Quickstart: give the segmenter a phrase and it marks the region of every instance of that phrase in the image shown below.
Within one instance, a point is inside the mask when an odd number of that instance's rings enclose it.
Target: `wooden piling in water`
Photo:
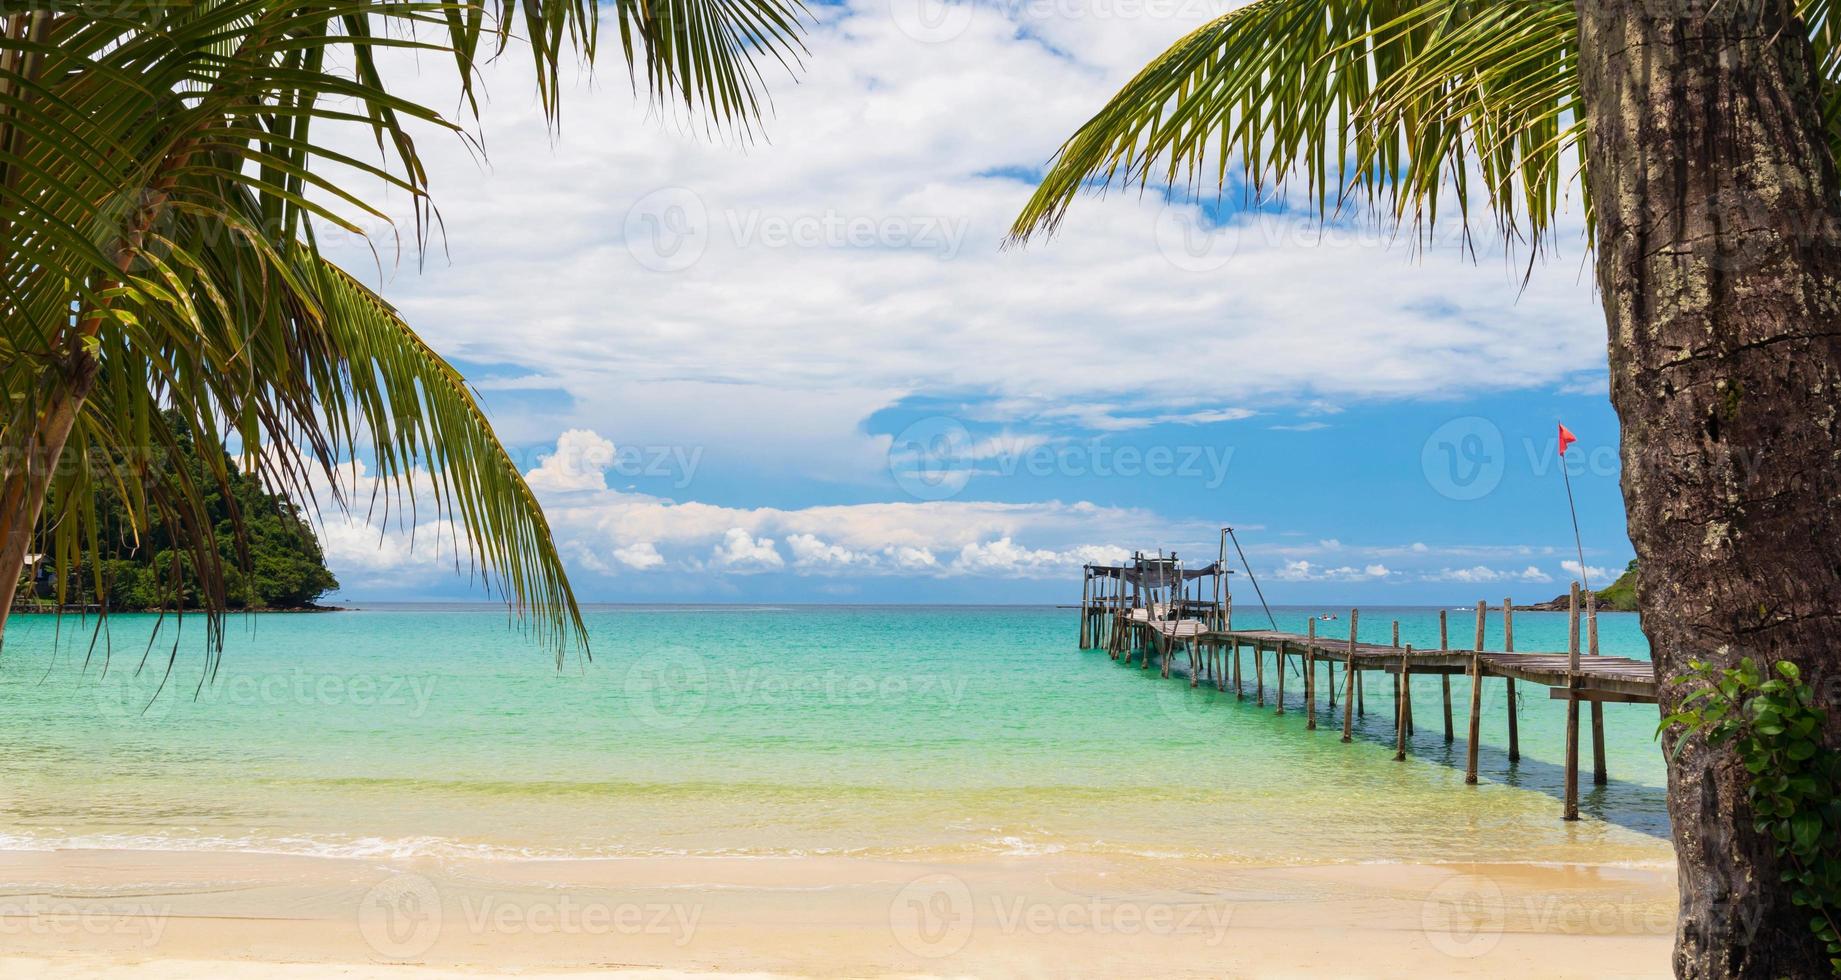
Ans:
[[[1552,653],[1514,653],[1512,600],[1504,599],[1504,653],[1485,651],[1488,603],[1477,602],[1474,644],[1467,657],[1452,648],[1448,609],[1439,612],[1438,648],[1418,651],[1402,641],[1399,620],[1391,621],[1391,648],[1359,640],[1359,609],[1350,609],[1343,667],[1343,742],[1352,742],[1355,717],[1366,714],[1362,668],[1390,674],[1394,685],[1395,761],[1405,761],[1415,734],[1413,677],[1415,670],[1439,674],[1447,743],[1455,739],[1450,675],[1464,669],[1471,679],[1465,783],[1478,783],[1483,685],[1489,675],[1504,679],[1510,695],[1508,725],[1510,762],[1518,761],[1518,697],[1512,684],[1518,680],[1548,688],[1553,699],[1567,701],[1564,812],[1567,820],[1579,820],[1579,790],[1581,701],[1598,709],[1601,701],[1656,704],[1658,693],[1651,662],[1618,657],[1599,658],[1595,597],[1585,593],[1585,609],[1579,607],[1582,586],[1574,582],[1569,603],[1569,641],[1565,660]],[[1273,629],[1210,629],[1212,622],[1228,628],[1227,602],[1209,608],[1198,585],[1194,599],[1173,584],[1150,589],[1098,566],[1085,566],[1078,640],[1085,650],[1104,644],[1115,658],[1138,656],[1140,669],[1150,669],[1152,656],[1159,656],[1162,677],[1173,675],[1173,661],[1185,656],[1192,689],[1213,673],[1215,685],[1223,692],[1231,670],[1237,698],[1244,699],[1242,644],[1253,647],[1256,700],[1264,707],[1264,658],[1269,649],[1275,657],[1275,714],[1286,714],[1286,676],[1290,656],[1297,655],[1303,677],[1308,731],[1317,729],[1319,660],[1330,683],[1329,704],[1334,718],[1337,660],[1332,639],[1320,649],[1316,618],[1311,618],[1303,635]],[[1603,736],[1594,710],[1594,779],[1604,782]],[[1182,569],[1173,554],[1167,559],[1158,558]],[[1224,660],[1231,648],[1232,668]]]
[[[1404,724],[1404,717],[1402,713],[1402,702],[1400,692],[1404,678],[1402,673],[1394,673],[1393,678],[1393,695],[1394,723],[1397,728]],[[1396,649],[1400,648],[1399,629],[1399,620],[1392,620],[1391,646]]]
[[[1090,606],[1093,578],[1092,566],[1083,566],[1083,589],[1080,608],[1078,648],[1084,650],[1088,648],[1088,636],[1091,611]]]
[[[1564,820],[1578,821],[1579,720],[1578,675],[1580,656],[1580,631],[1579,627],[1580,587],[1576,580],[1571,586],[1569,604],[1568,697],[1566,702]]]
[[[1442,692],[1444,731],[1444,738],[1447,743],[1454,741],[1452,698],[1449,672],[1440,674]],[[1447,611],[1441,608],[1439,615],[1439,649],[1449,650]]]
[[[1356,700],[1355,691],[1348,689],[1358,675],[1354,667],[1354,661],[1357,644],[1358,610],[1352,609],[1350,613],[1348,648],[1344,674],[1344,706],[1342,742],[1347,743],[1352,742],[1353,707]]]
[[[1307,730],[1315,730],[1317,726],[1316,707],[1316,661],[1315,657],[1316,619],[1312,616],[1307,625],[1307,641],[1304,654],[1305,674],[1305,693],[1307,704]]]
[[[1399,675],[1401,682],[1398,686],[1399,696],[1396,711],[1399,718],[1411,720],[1410,705],[1411,691],[1410,684],[1406,682],[1412,648],[1410,644],[1404,647],[1399,663]],[[1405,724],[1398,724],[1396,728],[1396,746],[1395,761],[1402,761],[1406,760],[1406,749],[1409,731]]]
[[[1594,785],[1605,785],[1608,781],[1604,725],[1603,704],[1593,700],[1590,704],[1590,716],[1593,745]],[[1595,593],[1586,593],[1588,638],[1587,649],[1589,656],[1597,657],[1599,653]]]
[[[1478,758],[1480,734],[1483,674],[1482,653],[1485,638],[1486,606],[1484,601],[1479,600],[1476,607],[1475,640],[1470,668],[1471,688],[1468,728],[1467,757],[1465,782],[1472,785],[1478,783]]]
[[[1507,697],[1508,761],[1514,763],[1520,761],[1518,722],[1518,709],[1516,687],[1514,678],[1505,678]],[[1504,644],[1504,652],[1514,652],[1512,609],[1512,600],[1505,597],[1503,604],[1504,628],[1505,635]]]
[[[1275,661],[1277,674],[1275,699],[1276,707],[1275,714],[1281,715],[1285,714],[1284,696],[1286,661],[1288,650],[1288,644],[1284,641],[1280,641],[1276,651]]]

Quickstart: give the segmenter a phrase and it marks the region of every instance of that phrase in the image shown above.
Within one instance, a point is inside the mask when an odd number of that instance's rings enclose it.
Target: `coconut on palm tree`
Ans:
[[[1828,711],[1820,737],[1828,752],[1841,746],[1841,293],[1841,56],[1828,0],[1256,0],[1192,32],[1147,66],[1065,143],[1012,231],[1018,240],[1052,232],[1081,191],[1115,185],[1186,188],[1224,185],[1232,171],[1257,192],[1286,182],[1306,188],[1327,214],[1345,206],[1371,208],[1386,222],[1469,222],[1475,198],[1501,233],[1547,243],[1565,190],[1577,180],[1609,331],[1610,394],[1621,421],[1622,478],[1631,538],[1642,567],[1638,606],[1654,651],[1664,713],[1674,713],[1695,686],[1682,678],[1691,659],[1728,667],[1743,658],[1794,662]],[[1747,805],[1748,774],[1733,747],[1692,741],[1670,762],[1668,799],[1682,883],[1675,966],[1682,977],[1817,976],[1831,969],[1806,909]],[[1835,835],[1841,815],[1811,816]]]
[[[747,131],[763,107],[761,61],[797,64],[804,11],[798,0],[619,0],[606,4],[536,0],[413,2],[406,0],[113,0],[9,3],[0,24],[0,492],[0,582],[13,586],[28,552],[46,552],[59,568],[101,568],[102,541],[144,533],[154,514],[186,547],[199,602],[215,613],[225,609],[225,569],[204,502],[208,492],[181,467],[162,465],[182,441],[213,447],[235,434],[267,483],[304,499],[316,486],[341,496],[361,459],[384,488],[387,505],[437,510],[457,549],[554,640],[585,639],[574,599],[539,506],[463,380],[385,301],[319,252],[315,234],[385,222],[385,193],[413,200],[418,247],[435,217],[413,129],[432,127],[466,139],[465,120],[399,94],[378,59],[402,51],[455,70],[455,102],[474,109],[479,68],[491,58],[529,52],[543,109],[554,119],[565,58],[592,60],[611,43],[646,96],[704,114],[715,127]],[[103,484],[115,490],[129,518],[104,526],[92,501]],[[339,150],[354,129],[374,141],[377,152],[358,156]],[[219,454],[208,453],[219,485],[227,478]]]

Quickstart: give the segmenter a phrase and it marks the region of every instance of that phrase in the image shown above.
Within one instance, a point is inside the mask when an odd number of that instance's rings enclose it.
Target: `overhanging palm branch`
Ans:
[[[1236,173],[1256,196],[1283,182],[1302,180],[1324,216],[1353,204],[1430,231],[1446,189],[1467,229],[1473,193],[1484,201],[1502,232],[1544,241],[1568,181],[1579,174],[1581,203],[1590,222],[1590,191],[1582,176],[1586,121],[1576,74],[1577,20],[1572,0],[1255,0],[1191,32],[1149,64],[1064,144],[1012,229],[1013,241],[1053,232],[1081,191],[1134,186],[1200,192],[1205,186],[1224,187]],[[1841,151],[1841,70],[1830,0],[1806,0],[1798,6],[1818,50],[1831,146]]]
[[[215,614],[225,609],[224,582],[198,488],[159,464],[175,442],[174,417],[202,447],[236,434],[270,483],[304,497],[317,482],[342,496],[361,453],[389,493],[343,506],[425,508],[448,530],[455,556],[481,573],[551,638],[586,640],[574,599],[536,500],[494,435],[465,381],[382,300],[317,252],[317,227],[361,235],[364,224],[387,221],[378,192],[408,195],[420,246],[434,216],[411,125],[431,125],[465,137],[461,122],[393,93],[378,58],[391,50],[436,55],[456,65],[458,95],[471,106],[479,65],[519,44],[530,52],[544,109],[555,118],[564,56],[596,57],[600,17],[612,16],[633,82],[657,102],[677,101],[718,128],[747,134],[765,108],[761,58],[796,67],[804,12],[798,0],[741,0],[401,2],[394,0],[115,1],[10,5],[0,43],[0,368],[4,501],[48,498],[33,537],[58,560],[60,586],[105,535],[137,535],[153,512],[188,534],[201,605]],[[133,527],[102,528],[89,501],[105,479],[121,494]],[[369,132],[379,152],[367,160],[337,151],[327,134],[354,126]],[[65,415],[69,446],[49,462],[35,454],[58,429]]]

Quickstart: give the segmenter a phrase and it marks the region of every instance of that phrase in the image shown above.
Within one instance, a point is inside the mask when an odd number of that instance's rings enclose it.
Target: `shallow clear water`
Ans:
[[[587,611],[595,658],[556,669],[548,651],[517,634],[501,609],[422,607],[234,618],[220,672],[200,688],[199,619],[188,618],[166,691],[153,699],[175,639],[170,619],[137,675],[154,617],[117,616],[85,669],[90,629],[75,618],[13,617],[0,664],[0,847],[113,846],[264,849],[315,853],[696,854],[956,854],[1094,851],[1268,862],[1476,860],[1662,862],[1669,860],[1654,706],[1606,706],[1610,786],[1585,785],[1581,823],[1560,821],[1563,706],[1523,685],[1520,764],[1507,764],[1504,684],[1486,682],[1481,786],[1462,784],[1467,680],[1452,679],[1458,740],[1444,742],[1437,678],[1416,679],[1412,760],[1394,763],[1388,677],[1372,677],[1356,743],[1344,746],[1325,703],[1318,732],[1306,732],[1299,678],[1287,679],[1287,715],[1258,707],[1245,700],[1077,650],[1074,611],[1043,608],[792,607],[599,607]],[[1403,643],[1437,645],[1437,610],[1374,608],[1362,610],[1362,639],[1385,642],[1397,618]],[[1517,649],[1565,649],[1564,614],[1516,614]],[[1647,657],[1634,614],[1601,614],[1602,652]],[[1452,645],[1468,645],[1474,614],[1451,611]],[[1278,609],[1279,626],[1301,632],[1308,610]],[[1500,649],[1500,617],[1491,615],[1488,646]],[[1320,634],[1347,635],[1345,611]]]

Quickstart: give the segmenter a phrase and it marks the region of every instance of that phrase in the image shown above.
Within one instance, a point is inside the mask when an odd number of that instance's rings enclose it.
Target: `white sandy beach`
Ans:
[[[552,976],[628,971],[637,976],[724,975],[868,976],[1657,977],[1668,975],[1675,894],[1673,869],[1518,865],[1357,865],[1258,867],[1049,855],[966,862],[889,861],[845,858],[677,858],[551,861],[398,862],[240,853],[67,850],[0,854],[0,973],[10,977],[229,978]]]

